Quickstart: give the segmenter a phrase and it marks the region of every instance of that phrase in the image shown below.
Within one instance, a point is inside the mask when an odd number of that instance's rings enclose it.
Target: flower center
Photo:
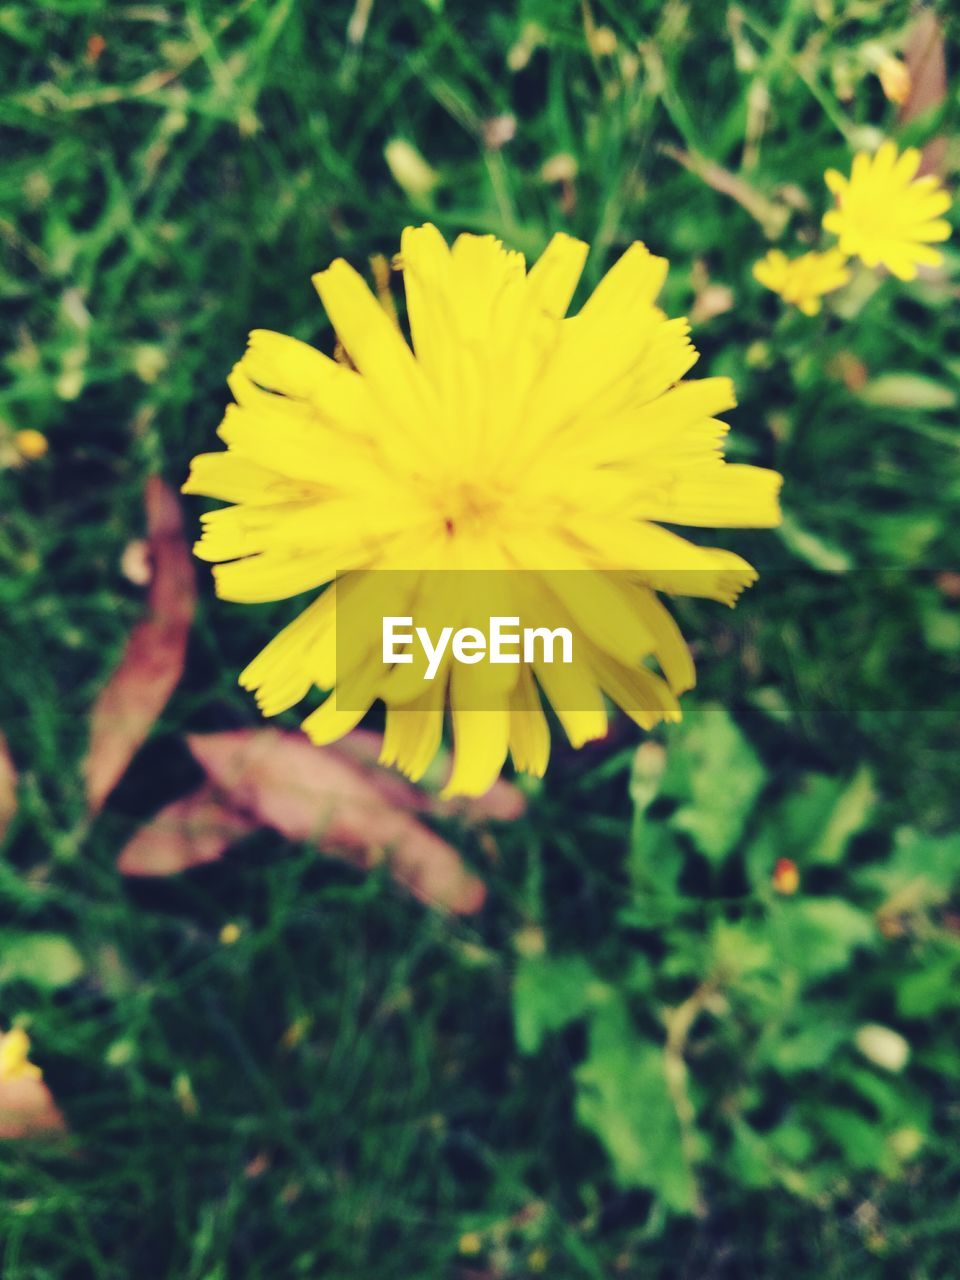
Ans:
[[[486,483],[466,481],[455,486],[441,497],[440,505],[445,531],[450,537],[465,529],[473,529],[486,524],[503,509],[504,495]]]

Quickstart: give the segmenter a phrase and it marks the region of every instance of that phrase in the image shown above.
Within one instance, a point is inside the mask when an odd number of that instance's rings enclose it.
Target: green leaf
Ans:
[[[84,969],[84,963],[78,951],[65,936],[47,933],[6,933],[0,935],[0,984],[17,980],[28,982],[40,988],[55,989],[69,985],[81,975]]]
[[[783,1075],[790,1075],[801,1071],[812,1070],[822,1067],[830,1060],[840,1045],[849,1040],[850,1030],[849,1026],[837,1020],[825,1021],[811,1019],[807,1024],[792,1032],[784,1035],[772,1045],[768,1055],[769,1063]]]
[[[765,770],[753,749],[729,714],[719,703],[704,705],[690,712],[672,746],[670,762],[674,792],[686,800],[671,818],[673,827],[691,836],[700,851],[714,862],[721,862],[736,845],[748,816],[766,778]]]
[[[951,653],[960,652],[960,613],[942,608],[929,608],[922,613],[921,618],[925,641],[929,648],[941,653]]]
[[[927,962],[924,967],[899,978],[896,988],[896,1009],[902,1016],[910,1018],[928,1018],[944,1010],[960,1007],[960,956],[949,954]]]
[[[807,853],[807,861],[833,864],[839,862],[852,838],[866,827],[876,807],[877,795],[869,768],[862,765],[846,785],[840,784],[832,803],[826,820]]]
[[[863,880],[874,885],[884,893],[888,901],[895,900],[899,913],[914,911],[945,901],[960,881],[960,832],[942,836],[929,836],[909,828],[901,828],[896,835],[894,852],[882,866],[869,868],[862,873]]]
[[[763,1138],[747,1124],[740,1120],[735,1120],[732,1132],[732,1140],[731,1147],[726,1157],[726,1164],[733,1173],[737,1181],[747,1187],[760,1188],[773,1186],[777,1182],[767,1145]]]
[[[513,1010],[516,1041],[521,1052],[530,1054],[538,1051],[546,1035],[560,1029],[585,1014],[606,989],[584,958],[578,955],[554,957],[544,955],[520,958],[513,985]]]
[[[730,923],[721,919],[716,922],[711,936],[712,972],[725,985],[736,985],[738,979],[744,976],[773,970],[774,965],[774,952],[766,929],[763,925],[757,926],[748,922]]]
[[[847,552],[825,540],[819,535],[801,526],[789,513],[785,513],[778,531],[781,540],[796,556],[815,568],[829,572],[843,572],[853,567],[853,561]]]
[[[855,948],[873,943],[876,936],[873,918],[844,900],[836,898],[810,898],[770,904],[770,915],[773,940],[783,966],[794,970],[809,980],[815,980],[846,966]]]
[[[818,774],[806,774],[793,790],[776,805],[764,822],[756,839],[752,842],[747,855],[747,867],[752,881],[756,886],[768,884],[777,858],[790,858],[802,866],[817,863],[835,864],[841,860],[851,839],[868,825],[876,806],[876,795],[871,772],[862,766],[850,780],[844,780]]]
[[[816,1120],[828,1137],[840,1148],[850,1165],[855,1169],[878,1170],[892,1173],[894,1169],[884,1130],[876,1122],[848,1109],[820,1105],[816,1112]]]
[[[609,1154],[617,1182],[622,1186],[649,1188],[671,1208],[683,1212],[693,1211],[697,1202],[697,1188],[677,1114],[666,1081],[664,1048],[638,1035],[622,1002],[615,1000],[597,1009],[591,1019],[588,1059],[576,1070],[578,1120],[596,1134]]]
[[[888,408],[933,411],[953,408],[957,401],[956,393],[949,387],[928,377],[912,373],[892,372],[870,380],[859,392],[859,398],[869,405]]]
[[[632,916],[634,924],[643,927],[642,918],[662,923],[665,913],[671,916],[682,900],[678,887],[678,881],[688,854],[680,841],[667,825],[659,823],[644,823],[640,831],[635,831],[627,868],[637,897],[625,910],[624,920],[628,914]]]

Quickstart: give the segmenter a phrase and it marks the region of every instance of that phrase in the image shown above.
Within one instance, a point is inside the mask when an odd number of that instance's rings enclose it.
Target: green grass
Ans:
[[[856,289],[816,320],[789,313],[749,275],[775,226],[786,250],[817,241],[824,171],[896,121],[867,66],[870,42],[897,45],[908,3],[594,4],[594,19],[617,35],[614,55],[591,53],[578,3],[376,0],[361,44],[348,43],[349,3],[2,4],[0,8],[0,308],[0,455],[23,426],[48,434],[48,458],[0,473],[0,723],[22,771],[21,810],[0,863],[0,943],[45,931],[79,952],[82,974],[62,983],[37,961],[0,969],[0,1028],[20,1017],[75,1135],[69,1153],[21,1143],[0,1145],[0,1255],[4,1280],[325,1276],[472,1280],[533,1275],[545,1249],[551,1278],[728,1279],[755,1276],[938,1280],[956,1266],[958,932],[950,898],[960,878],[960,608],[937,575],[960,566],[958,251],[935,280]],[[118,568],[124,546],[142,533],[142,481],[156,469],[178,485],[191,455],[209,448],[248,329],[268,326],[330,347],[332,339],[308,277],[332,259],[394,252],[403,225],[429,217],[445,230],[488,230],[533,256],[559,228],[591,241],[585,289],[635,237],[672,260],[663,305],[675,315],[694,307],[699,272],[733,291],[733,308],[697,326],[702,372],[734,375],[731,454],[784,472],[787,532],[723,536],[762,567],[761,581],[732,615],[714,605],[680,609],[701,673],[686,726],[655,736],[669,746],[667,774],[646,779],[632,763],[639,734],[621,725],[610,742],[576,755],[561,748],[524,821],[496,833],[496,861],[470,832],[450,830],[490,887],[479,918],[444,921],[391,886],[262,835],[217,866],[151,887],[119,880],[114,857],[137,822],[195,778],[179,733],[259,722],[235,675],[295,606],[242,608],[215,601],[201,565],[203,599],[183,683],[105,814],[88,828],[81,776],[89,709],[142,605]],[[665,1013],[697,994],[706,1001],[681,1048],[693,1126],[683,1135],[661,1073]],[[897,1028],[913,1049],[902,1076],[869,1064],[852,1045],[857,1027],[873,1021]],[[414,143],[439,176],[432,194],[409,196],[390,175],[383,149],[395,137]],[[761,199],[759,220],[676,161],[680,149],[737,171]],[[949,135],[948,182],[959,172],[954,88],[943,107],[910,129]],[[801,865],[802,892],[788,901],[770,891],[773,862],[785,852]],[[517,135],[498,152],[483,145],[483,122],[511,113]],[[577,174],[568,184],[544,181],[543,165],[570,155]],[[616,1158],[622,1134],[640,1136],[640,1168]],[[683,1208],[692,1162],[701,1216]],[[228,919],[245,929],[232,948],[217,941]],[[866,388],[844,383],[852,360],[865,366]],[[482,1237],[478,1258],[457,1253],[469,1232]],[[757,783],[731,802],[730,777]],[[107,41],[94,65],[86,52],[95,33]]]

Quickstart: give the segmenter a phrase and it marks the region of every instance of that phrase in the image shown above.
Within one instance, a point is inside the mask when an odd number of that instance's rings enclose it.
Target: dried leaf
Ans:
[[[5,1034],[0,1033],[0,1060],[4,1057],[4,1041],[9,1049],[14,1043],[15,1037],[19,1036],[23,1043],[15,1045],[14,1070],[0,1072],[0,1139],[20,1139],[66,1132],[66,1123],[38,1069],[26,1061],[26,1052],[29,1048],[29,1041],[21,1030],[15,1029]]]
[[[0,842],[1,842],[16,812],[17,806],[17,773],[4,736],[0,731]]]
[[[910,90],[899,112],[900,123],[907,123],[938,107],[944,102],[947,91],[947,74],[942,23],[933,8],[922,8],[913,25],[904,50],[904,61],[909,75]],[[939,136],[930,140],[923,149],[923,156],[919,173],[924,174],[942,173],[947,149],[946,136]]]
[[[393,875],[421,900],[462,914],[480,909],[485,892],[482,882],[466,870],[456,850],[413,816],[419,793],[407,783],[350,759],[345,752],[315,747],[302,734],[266,728],[188,736],[188,746],[224,802],[257,825],[272,827],[291,840],[316,842],[322,849],[344,855],[357,866],[367,869],[387,857]]]
[[[91,716],[90,748],[85,765],[88,806],[96,813],[116,785],[162,711],[182,674],[189,630],[196,602],[195,578],[177,498],[163,480],[155,476],[148,480],[145,494],[148,540],[152,569],[147,616],[133,629],[119,665],[98,697]]]
[[[204,784],[195,792],[164,807],[132,837],[118,857],[118,869],[123,875],[144,877],[170,875],[219,859],[231,844],[257,828],[259,824],[225,803],[209,784]]]
[[[18,1139],[66,1132],[66,1123],[47,1085],[41,1080],[22,1078],[0,1082],[0,1139]]]

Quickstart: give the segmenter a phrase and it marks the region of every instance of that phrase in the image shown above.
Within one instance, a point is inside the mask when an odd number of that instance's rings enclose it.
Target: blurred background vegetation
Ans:
[[[955,17],[891,0],[591,0],[192,1],[0,3],[0,723],[22,778],[0,870],[0,1029],[23,1024],[73,1135],[64,1143],[0,1142],[0,1266],[8,1280],[255,1277],[502,1278],[948,1277],[958,1275],[960,1080],[960,694],[960,252],[910,286],[865,272],[810,320],[755,284],[750,266],[774,242],[791,252],[820,242],[824,171],[885,136],[930,145],[948,186],[960,170]],[[664,306],[693,318],[703,373],[731,373],[739,389],[730,453],[785,473],[783,530],[722,539],[760,565],[763,578],[738,608],[684,607],[701,674],[683,724],[647,739],[619,724],[606,742],[574,754],[561,748],[522,820],[479,834],[445,826],[489,888],[482,914],[451,920],[305,846],[258,834],[218,864],[153,884],[118,877],[115,856],[140,821],[196,779],[180,733],[258,723],[235,675],[295,607],[217,604],[204,571],[186,673],[153,736],[97,821],[87,820],[82,772],[89,711],[143,608],[128,547],[143,534],[143,480],[156,471],[178,486],[192,454],[212,447],[230,370],[253,326],[333,344],[309,276],[339,254],[358,264],[396,249],[403,225],[429,217],[446,232],[490,231],[533,256],[559,228],[592,242],[585,289],[633,238],[672,260]],[[912,114],[886,98],[877,69],[909,49],[919,21],[933,42],[933,71],[908,62],[928,96]]]

